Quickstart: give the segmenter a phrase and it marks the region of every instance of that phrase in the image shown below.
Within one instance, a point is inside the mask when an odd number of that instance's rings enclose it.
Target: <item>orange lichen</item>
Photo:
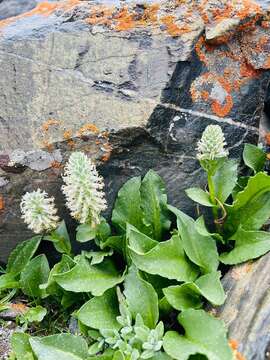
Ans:
[[[84,125],[78,130],[77,135],[78,136],[80,137],[88,133],[92,133],[96,134],[99,133],[99,130],[96,125],[89,123]]]
[[[53,144],[49,142],[49,141],[45,139],[44,141],[43,139],[42,146],[48,150],[50,152],[54,151],[53,150]]]
[[[176,23],[176,16],[172,15],[168,15],[161,18],[161,22],[165,25],[166,25],[167,29],[166,29],[169,34],[170,35],[174,37],[179,36],[183,34],[192,31],[189,29],[191,28],[186,25],[186,26],[179,27]]]
[[[81,0],[67,0],[62,3],[54,3],[46,1],[37,4],[35,8],[28,12],[0,21],[0,28],[4,27],[13,23],[14,22],[23,18],[29,17],[37,15],[45,16],[49,16],[57,10],[61,10],[66,11],[70,10],[76,6],[76,5],[80,4]]]
[[[59,169],[63,167],[63,166],[59,161],[54,160],[54,161],[50,163],[52,164],[50,164],[52,168],[57,169]]]
[[[268,132],[265,136],[265,141],[268,146],[270,146],[270,132]]]
[[[2,195],[0,195],[0,211],[3,211],[5,207],[4,199]]]
[[[72,131],[70,130],[66,130],[63,134],[63,136],[65,140],[69,140],[72,136]]]
[[[56,125],[56,126],[60,124],[60,121],[53,119],[48,119],[44,124],[43,122],[42,129],[45,133],[46,132],[49,130],[50,126]]]
[[[233,352],[234,358],[236,360],[245,360],[245,357],[239,352],[238,351],[238,347],[239,345],[237,341],[233,339],[230,339],[229,341],[229,345],[231,348]]]

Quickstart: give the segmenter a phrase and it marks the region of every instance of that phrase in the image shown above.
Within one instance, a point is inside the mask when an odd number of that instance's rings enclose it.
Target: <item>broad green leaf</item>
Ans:
[[[77,231],[76,236],[76,240],[79,242],[83,243],[94,239],[96,235],[96,229],[95,229],[91,226],[88,224],[82,224],[78,226],[76,230]]]
[[[123,355],[122,351],[119,350],[115,352],[113,358],[113,360],[125,360],[126,358],[124,354]]]
[[[40,289],[39,286],[47,281],[49,276],[50,270],[49,265],[47,259],[45,255],[39,255],[33,259],[28,263],[24,269],[21,274],[20,282],[23,293],[31,297],[43,297],[44,293],[44,290]]]
[[[137,230],[133,226],[128,226],[127,231],[127,236],[129,244],[129,253],[134,264],[140,269],[150,274],[157,275],[171,279],[175,279],[179,281],[192,281],[198,276],[198,268],[189,261],[185,255],[182,243],[178,235],[174,235],[170,240],[162,242],[158,242],[151,239]]]
[[[190,260],[200,267],[203,273],[210,273],[216,271],[219,263],[218,258],[218,254],[215,241],[209,236],[203,236],[196,230],[195,221],[190,217],[179,210],[171,206],[167,207],[177,216],[177,224],[179,233],[181,237],[184,250]]]
[[[54,275],[54,279],[61,287],[67,291],[78,292],[91,292],[93,296],[100,296],[107,290],[122,282],[124,278],[124,274],[120,275],[116,269],[113,263],[110,259],[105,259],[103,263],[96,265],[90,265],[89,261],[83,257],[80,257],[79,262],[71,270],[61,274]]]
[[[234,202],[236,198],[238,193],[241,191],[243,191],[245,187],[246,187],[249,180],[249,176],[240,176],[237,181],[237,183],[235,187],[232,192],[232,197]]]
[[[11,346],[12,350],[16,356],[16,360],[34,360],[34,356],[29,342],[30,337],[28,334],[22,333],[18,333],[14,332],[11,338]]]
[[[158,297],[152,285],[143,279],[137,269],[133,265],[129,270],[124,283],[124,292],[128,305],[129,310],[135,320],[137,314],[141,315],[144,321],[144,324],[150,328],[155,328],[158,321],[159,316],[158,303]]]
[[[203,216],[200,216],[200,217],[196,219],[195,224],[196,231],[200,234],[207,237],[208,236],[209,236],[222,243],[226,243],[225,242],[222,236],[218,233],[210,233],[206,227]]]
[[[238,193],[232,205],[225,206],[228,213],[227,220],[225,224],[225,230],[229,236],[233,235],[237,230],[240,224],[244,230],[259,230],[268,219],[270,215],[270,177],[265,173],[261,172],[250,178],[247,185],[244,190]]]
[[[152,356],[150,360],[168,360],[172,359],[171,357],[164,352],[162,351],[158,351],[160,352],[155,352],[155,355],[153,357]]]
[[[214,205],[211,201],[210,196],[208,193],[199,188],[190,188],[184,191],[186,192],[186,193],[189,198],[193,200],[193,201],[205,206],[209,207],[213,207]]]
[[[101,221],[100,224],[97,225],[96,230],[96,236],[100,243],[105,242],[111,235],[111,228],[109,224],[108,223],[105,218],[101,217]]]
[[[74,267],[76,263],[69,256],[65,254],[63,254],[60,262],[54,265],[54,266],[51,270],[48,279],[49,280],[45,283],[40,285],[40,289],[45,290],[46,294],[49,295],[58,295],[62,293],[62,289],[60,287],[55,281],[53,275],[58,274],[68,271]]]
[[[167,198],[165,186],[164,182],[158,174],[154,170],[149,170],[142,181],[140,190],[141,194],[141,205],[143,213],[143,220],[148,229],[147,234],[155,239],[161,241],[164,230],[168,230],[170,226],[169,214],[167,208]]]
[[[71,246],[69,234],[64,220],[63,219],[59,225],[56,230],[54,230],[51,234],[51,235],[45,237],[44,239],[53,242],[55,248],[58,252],[63,253],[70,254],[71,250]]]
[[[3,290],[8,289],[19,288],[20,286],[19,282],[15,279],[15,275],[8,273],[7,273],[0,276],[0,291]]]
[[[233,354],[226,337],[226,330],[223,322],[213,317],[204,311],[200,310],[189,309],[181,313],[178,318],[179,322],[183,327],[185,331],[185,335],[180,335],[174,331],[168,331],[165,335],[163,345],[165,352],[174,359],[181,360],[188,360],[191,355],[199,354],[204,355],[210,360],[233,360]]]
[[[220,254],[220,261],[225,264],[231,264],[229,265],[237,264],[253,259],[257,258],[261,256],[270,251],[270,233],[262,231],[246,231],[240,227],[236,233],[231,237],[231,240],[235,240],[235,246],[233,250],[227,253]]]
[[[43,321],[44,317],[46,316],[47,312],[46,308],[43,307],[39,305],[38,306],[31,308],[29,308],[25,314],[23,316],[24,320],[31,323],[32,322],[39,322]]]
[[[114,329],[118,330],[120,326],[116,319],[119,314],[118,303],[116,294],[115,289],[109,289],[101,296],[92,298],[79,309],[77,313],[78,319],[85,325],[92,328],[97,329]]]
[[[221,203],[224,203],[232,192],[235,187],[237,183],[237,175],[238,165],[236,161],[234,160],[226,160],[218,169],[212,178],[214,183],[215,195]]]
[[[7,266],[7,273],[12,273],[14,276],[20,274],[21,272],[34,255],[41,241],[42,237],[40,236],[36,236],[19,244],[10,254]]]
[[[141,184],[141,177],[134,177],[125,183],[119,191],[112,214],[112,221],[115,226],[122,232],[120,233],[125,233],[126,229],[126,223],[129,223],[133,225],[137,228],[141,230],[145,229],[142,219],[141,200],[140,188]]]
[[[54,360],[58,359],[65,360],[85,360],[88,356],[88,347],[86,341],[82,337],[76,336],[69,334],[60,334],[41,338],[36,338],[32,337],[29,341],[32,349],[36,356],[38,360]]]
[[[263,170],[266,162],[266,154],[263,150],[256,146],[251,144],[245,144],[244,150],[243,153],[243,159],[246,165],[250,168],[256,173],[259,172]]]
[[[226,297],[220,280],[221,272],[214,272],[202,276],[193,283],[186,283],[182,285],[171,286],[163,290],[166,297],[168,301],[175,309],[180,310],[185,310],[189,308],[198,308],[202,306],[201,297],[202,296],[205,298],[211,303],[218,306],[223,304]]]

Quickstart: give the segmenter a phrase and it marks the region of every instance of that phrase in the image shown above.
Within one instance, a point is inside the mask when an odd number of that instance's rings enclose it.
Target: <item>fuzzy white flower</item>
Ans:
[[[70,210],[73,217],[81,223],[88,223],[93,226],[94,226],[100,222],[100,215],[101,211],[105,210],[107,206],[104,193],[102,190],[104,186],[103,178],[99,176],[95,166],[89,158],[83,152],[76,152],[72,153],[66,166],[63,178],[65,185],[61,186],[67,201],[67,206]]]
[[[54,199],[53,197],[49,198],[47,192],[39,190],[32,192],[27,192],[23,197],[20,205],[23,219],[30,229],[35,233],[39,234],[43,232],[50,231],[54,230],[57,226],[60,218],[56,215],[58,210],[55,208]]]
[[[224,148],[226,144],[225,139],[222,129],[219,125],[208,125],[202,134],[202,138],[199,141],[197,145],[197,158],[200,160],[213,160],[219,158],[225,157],[228,155],[228,151]]]

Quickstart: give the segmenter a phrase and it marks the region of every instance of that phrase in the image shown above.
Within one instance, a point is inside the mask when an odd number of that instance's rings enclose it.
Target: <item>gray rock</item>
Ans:
[[[19,15],[28,11],[29,11],[35,7],[37,3],[37,1],[33,0],[1,0],[0,3],[0,20]]]
[[[269,77],[267,58],[269,51],[266,43],[261,42],[262,47],[251,53],[245,50],[258,39],[270,33],[265,20],[263,26],[251,22],[263,18],[262,12],[253,5],[248,8],[246,2],[228,9],[227,1],[208,1],[202,9],[200,1],[177,4],[174,0],[143,3],[127,2],[127,8],[123,11],[121,2],[69,0],[49,3],[45,6],[41,3],[28,13],[0,22],[0,167],[1,187],[0,229],[1,247],[0,260],[4,262],[15,244],[31,235],[20,218],[19,201],[25,191],[42,188],[55,195],[62,215],[68,218],[60,192],[62,167],[70,152],[74,150],[81,150],[97,161],[99,168],[105,178],[108,201],[112,204],[120,186],[131,176],[142,175],[150,168],[157,170],[164,178],[167,184],[170,201],[192,214],[195,206],[185,197],[184,189],[192,185],[204,183],[204,178],[195,157],[195,145],[205,127],[211,123],[220,124],[225,131],[232,157],[239,157],[244,142],[257,143],[259,123],[263,112],[264,100]],[[206,44],[203,35],[203,30],[222,29],[222,24],[229,23],[232,17],[234,26],[228,26],[229,35],[224,38],[220,45]],[[238,22],[243,26],[245,18],[253,31],[239,31]],[[218,6],[227,15],[218,20],[213,16]],[[224,37],[222,31],[211,36],[217,41]]]

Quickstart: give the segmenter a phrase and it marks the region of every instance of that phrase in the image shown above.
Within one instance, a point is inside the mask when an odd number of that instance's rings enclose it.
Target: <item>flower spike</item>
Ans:
[[[224,148],[226,144],[225,139],[222,129],[219,125],[208,125],[202,134],[202,138],[199,141],[197,145],[197,158],[200,160],[214,160],[220,158],[226,157],[229,151]]]
[[[101,211],[105,210],[107,206],[103,189],[104,185],[103,178],[99,176],[96,167],[88,157],[83,152],[76,152],[72,153],[66,166],[63,178],[65,185],[61,186],[67,201],[67,206],[70,210],[72,216],[82,224],[87,223],[94,227],[100,223],[100,215]]]
[[[27,192],[23,197],[20,205],[23,219],[28,226],[34,233],[39,234],[45,232],[54,230],[57,226],[59,222],[59,217],[55,214],[57,214],[57,209],[55,208],[54,199],[53,197],[49,198],[47,193],[38,189],[37,191]]]

